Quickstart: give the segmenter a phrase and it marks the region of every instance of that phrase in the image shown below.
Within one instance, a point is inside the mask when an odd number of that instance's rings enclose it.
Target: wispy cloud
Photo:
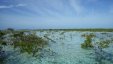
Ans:
[[[25,28],[25,25],[28,28],[34,26],[32,27],[45,28],[59,28],[72,27],[74,28],[79,27],[80,28],[85,27],[83,28],[95,27],[93,28],[97,27],[101,28],[106,27],[113,27],[113,10],[113,6],[110,5],[113,5],[113,0],[17,0],[11,1],[13,0],[7,0],[7,2],[5,2],[1,3],[1,1],[5,1],[4,0],[0,0],[0,26],[1,28],[4,27],[10,27]],[[8,21],[10,22],[7,22]]]
[[[19,7],[26,6],[26,4],[18,4],[16,5],[0,5],[0,9],[8,8]]]
[[[27,5],[25,4],[17,4],[16,7],[25,6]]]
[[[75,13],[79,14],[82,13],[84,8],[83,7],[80,3],[79,0],[69,0],[71,8],[73,8],[75,12]]]
[[[12,5],[7,5],[9,6],[5,5],[1,5],[0,8],[0,9],[3,8],[11,8],[15,6]]]

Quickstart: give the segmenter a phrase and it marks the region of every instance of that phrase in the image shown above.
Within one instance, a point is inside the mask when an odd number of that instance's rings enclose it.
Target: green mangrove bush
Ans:
[[[20,52],[27,52],[28,54],[32,54],[34,57],[38,51],[39,53],[41,49],[42,50],[46,45],[48,45],[47,41],[40,37],[39,37],[34,33],[28,33],[26,34],[22,32],[14,34],[14,41],[13,39],[14,43],[14,48],[19,48],[20,50]]]
[[[27,52],[29,54],[33,54],[31,55],[36,56],[36,54],[40,53],[44,48],[44,46],[45,48],[48,44],[47,40],[46,40],[43,38],[36,35],[36,33],[32,32],[30,32],[26,31],[28,32],[22,31],[15,31],[14,29],[10,28],[6,29],[8,30],[0,30],[0,47],[2,47],[4,45],[10,45],[14,47],[14,49],[19,49],[21,53]],[[4,37],[5,35],[5,39]]]
[[[81,48],[92,48],[93,46],[92,42],[92,38],[96,36],[92,33],[88,34],[83,34],[82,37],[85,37],[84,43],[81,44]]]

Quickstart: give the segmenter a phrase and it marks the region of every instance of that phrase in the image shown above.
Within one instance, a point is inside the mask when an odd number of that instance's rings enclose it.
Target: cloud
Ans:
[[[26,6],[26,4],[17,4],[16,7],[22,6]]]
[[[13,5],[5,6],[7,5],[2,5],[1,4],[0,9],[3,8],[10,8],[15,7]]]
[[[82,13],[84,8],[83,7],[80,3],[82,1],[76,0],[69,0],[70,4],[70,6],[73,10],[74,8],[74,10],[77,14],[81,14]]]
[[[26,6],[26,4],[19,4],[15,5],[0,5],[0,9],[11,8],[15,7],[19,7]]]

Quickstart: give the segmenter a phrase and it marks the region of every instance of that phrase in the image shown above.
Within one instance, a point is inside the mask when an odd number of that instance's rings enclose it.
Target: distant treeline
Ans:
[[[113,28],[81,28],[77,29],[20,29],[15,31],[84,31],[97,32],[113,32]]]
[[[96,29],[38,29],[34,31],[39,31],[37,30],[42,31],[46,31],[44,30],[51,31],[85,31],[98,32],[113,32],[113,29],[98,29],[94,28]]]

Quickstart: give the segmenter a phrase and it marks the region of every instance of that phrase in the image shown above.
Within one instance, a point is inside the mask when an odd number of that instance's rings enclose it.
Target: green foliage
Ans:
[[[0,40],[0,41],[0,45],[4,45],[4,46],[8,44],[4,41],[2,40]]]
[[[46,41],[40,37],[39,37],[35,34],[32,33],[26,34],[19,33],[18,36],[15,37],[14,42],[14,48],[18,48],[16,47],[20,48],[21,53],[22,52],[26,52],[30,54],[33,54],[33,56],[38,52],[39,52],[40,49],[44,49],[42,48],[48,44],[47,41]]]
[[[6,30],[13,32],[15,30],[13,28],[9,28]]]
[[[17,38],[18,37],[22,37],[24,34],[25,33],[21,31],[19,32],[15,32],[13,33],[13,37]]]
[[[84,43],[81,44],[81,48],[92,48],[93,47],[92,42],[92,38],[96,36],[95,35],[91,33],[92,34],[85,34],[81,36],[86,38],[85,39]]]
[[[1,38],[6,34],[4,32],[0,30],[0,38]]]
[[[14,45],[15,49],[17,47],[19,47],[21,52],[26,52],[30,54],[32,51],[32,47],[33,49],[32,44],[28,43],[26,45],[26,42],[17,42],[19,43],[15,43]]]
[[[92,33],[88,34],[83,34],[82,37],[87,37],[85,38],[89,37],[90,38],[97,37]]]
[[[7,45],[7,44],[2,37],[6,34],[10,35],[6,37],[12,38],[9,40],[11,41],[7,43],[11,43],[12,46],[14,46],[14,49],[17,48],[21,50],[19,51],[23,53],[26,52],[29,54],[32,54],[34,57],[38,51],[39,53],[41,49],[42,49],[47,45],[48,45],[47,41],[40,37],[35,34],[36,33],[30,32],[18,31],[14,31],[14,29],[10,28],[8,28],[8,29],[4,31],[0,31],[0,45],[2,46],[3,45]]]
[[[101,48],[105,48],[109,47],[110,41],[111,40],[106,40],[104,41],[97,42],[97,45],[98,43]]]
[[[6,42],[2,40],[5,38],[3,36],[6,34],[2,31],[0,31],[0,45],[6,45]]]

